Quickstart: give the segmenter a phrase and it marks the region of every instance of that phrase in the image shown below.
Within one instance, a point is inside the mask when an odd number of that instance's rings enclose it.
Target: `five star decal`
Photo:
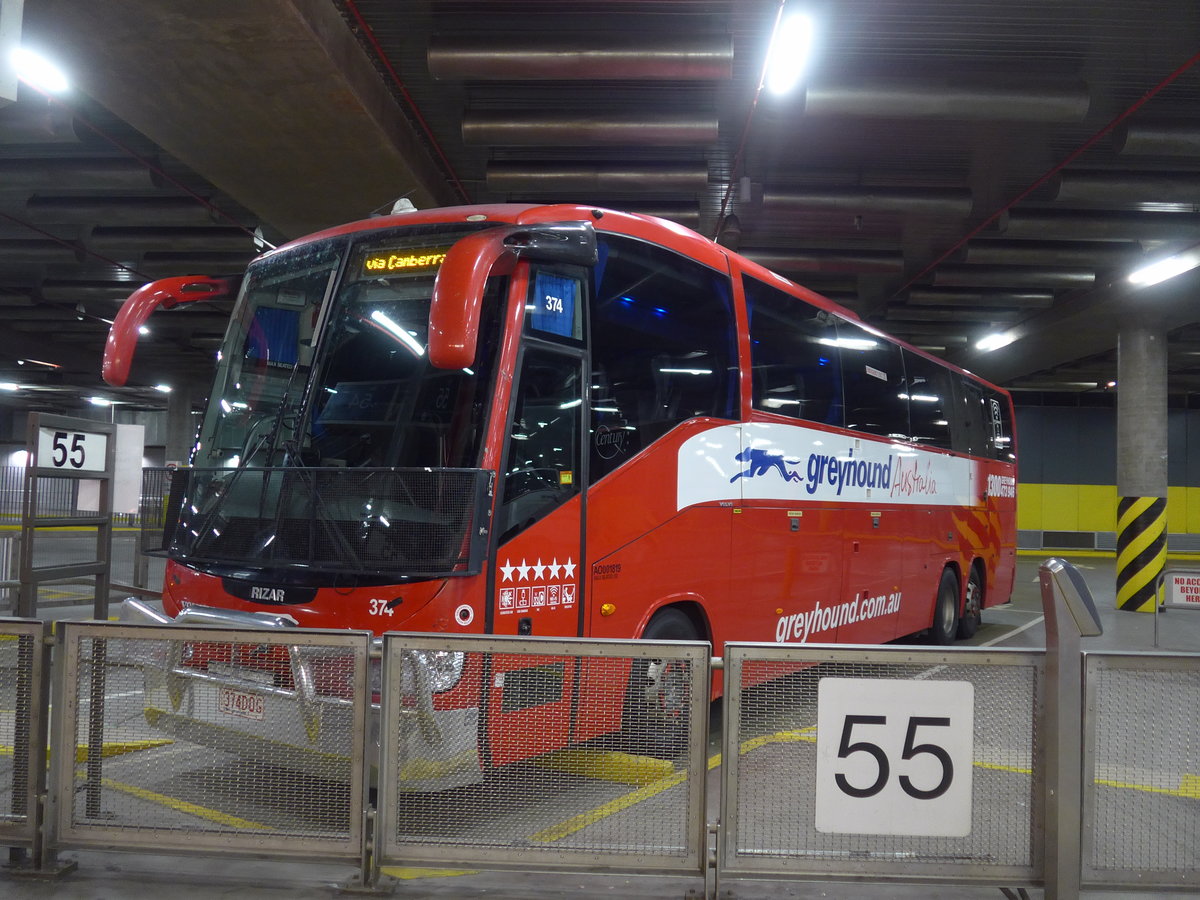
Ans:
[[[548,571],[550,579],[556,580],[562,577],[573,579],[577,566],[569,556],[565,563],[558,563],[556,556],[550,563],[546,563],[539,557],[535,563],[529,563],[526,558],[522,558],[515,566],[508,557],[499,568],[502,582],[517,581],[537,581],[544,580]]]

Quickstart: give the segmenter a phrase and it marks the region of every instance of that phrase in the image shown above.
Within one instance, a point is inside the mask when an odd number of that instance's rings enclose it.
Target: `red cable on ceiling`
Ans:
[[[967,243],[1018,203],[1026,198],[1089,149],[1131,115],[1200,60],[1200,53],[1197,53],[1172,72],[1058,163],[986,219],[977,225],[951,247],[895,292],[893,296],[901,294],[944,262]]]
[[[471,203],[470,198],[434,135],[430,126],[426,120],[377,39],[353,0],[342,0],[379,61],[385,68],[395,86],[406,102],[410,111],[422,129],[450,179],[464,203]]]

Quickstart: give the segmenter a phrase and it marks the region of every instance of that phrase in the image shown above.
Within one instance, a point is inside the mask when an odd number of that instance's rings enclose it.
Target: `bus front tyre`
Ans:
[[[930,633],[931,642],[937,645],[944,646],[953,644],[957,636],[959,617],[959,584],[957,576],[952,569],[947,568],[943,572],[938,589],[933,621]]]
[[[683,661],[669,658],[633,659],[626,701],[624,732],[633,742],[632,752],[663,758],[673,758],[686,746],[690,702],[690,675]],[[699,638],[692,620],[680,609],[666,608],[655,614],[642,634],[642,639],[649,641],[693,641]]]

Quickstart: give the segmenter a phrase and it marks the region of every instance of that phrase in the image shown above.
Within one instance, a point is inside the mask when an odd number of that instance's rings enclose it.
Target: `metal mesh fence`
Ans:
[[[728,873],[778,877],[858,877],[863,876],[951,878],[960,882],[1001,878],[1033,879],[1038,863],[1034,834],[1040,818],[1040,790],[1034,776],[1039,749],[1042,667],[1040,654],[978,653],[880,649],[851,651],[813,648],[728,647],[726,669],[727,723],[723,773],[724,829],[722,865]],[[859,834],[817,829],[818,697],[824,679],[862,679],[864,696],[884,681],[970,683],[974,705],[970,758],[970,821],[965,836],[930,836],[923,823],[909,834]],[[864,750],[876,723],[860,719],[860,729],[842,737],[844,757],[857,753],[884,773],[889,761],[873,760]],[[901,766],[898,746],[890,757],[893,779]],[[910,731],[910,746],[936,730]]]
[[[384,748],[378,820],[383,863],[481,865],[494,868],[549,868],[587,865],[646,872],[698,872],[703,863],[705,744],[709,692],[708,645],[488,638],[474,639],[389,635],[385,647],[387,682],[382,722]]]
[[[1083,879],[1104,886],[1200,886],[1200,656],[1180,654],[1088,654],[1086,658],[1086,684]]]
[[[60,752],[56,768],[60,839],[66,845],[104,845],[358,859],[361,836],[369,639],[366,634],[282,630],[168,629],[102,624],[63,623],[63,697],[58,746],[75,747],[74,759]]]
[[[0,623],[0,844],[31,845],[34,839],[38,781],[36,767],[44,764],[44,728],[38,726],[46,703],[42,661],[45,650],[41,640],[46,627],[41,623],[8,621]]]

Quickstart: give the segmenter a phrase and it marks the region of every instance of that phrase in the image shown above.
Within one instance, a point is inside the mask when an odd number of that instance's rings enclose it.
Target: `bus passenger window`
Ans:
[[[796,297],[749,277],[744,277],[743,281],[749,312],[753,382],[752,405],[760,410],[826,424],[841,425],[843,421],[840,360],[834,316]]]
[[[915,442],[944,449],[952,449],[950,418],[953,407],[951,372],[942,365],[905,349],[904,358],[910,417],[911,439]]]
[[[590,324],[592,335],[590,477],[593,482],[608,474],[679,423],[698,416],[732,419],[737,413],[736,345],[730,284],[726,276],[675,253],[647,243],[613,235],[600,235],[600,258],[596,268]]]
[[[846,427],[877,435],[905,440],[910,437],[908,392],[901,347],[850,322],[838,320],[838,344],[841,351],[844,396],[846,409]]]

